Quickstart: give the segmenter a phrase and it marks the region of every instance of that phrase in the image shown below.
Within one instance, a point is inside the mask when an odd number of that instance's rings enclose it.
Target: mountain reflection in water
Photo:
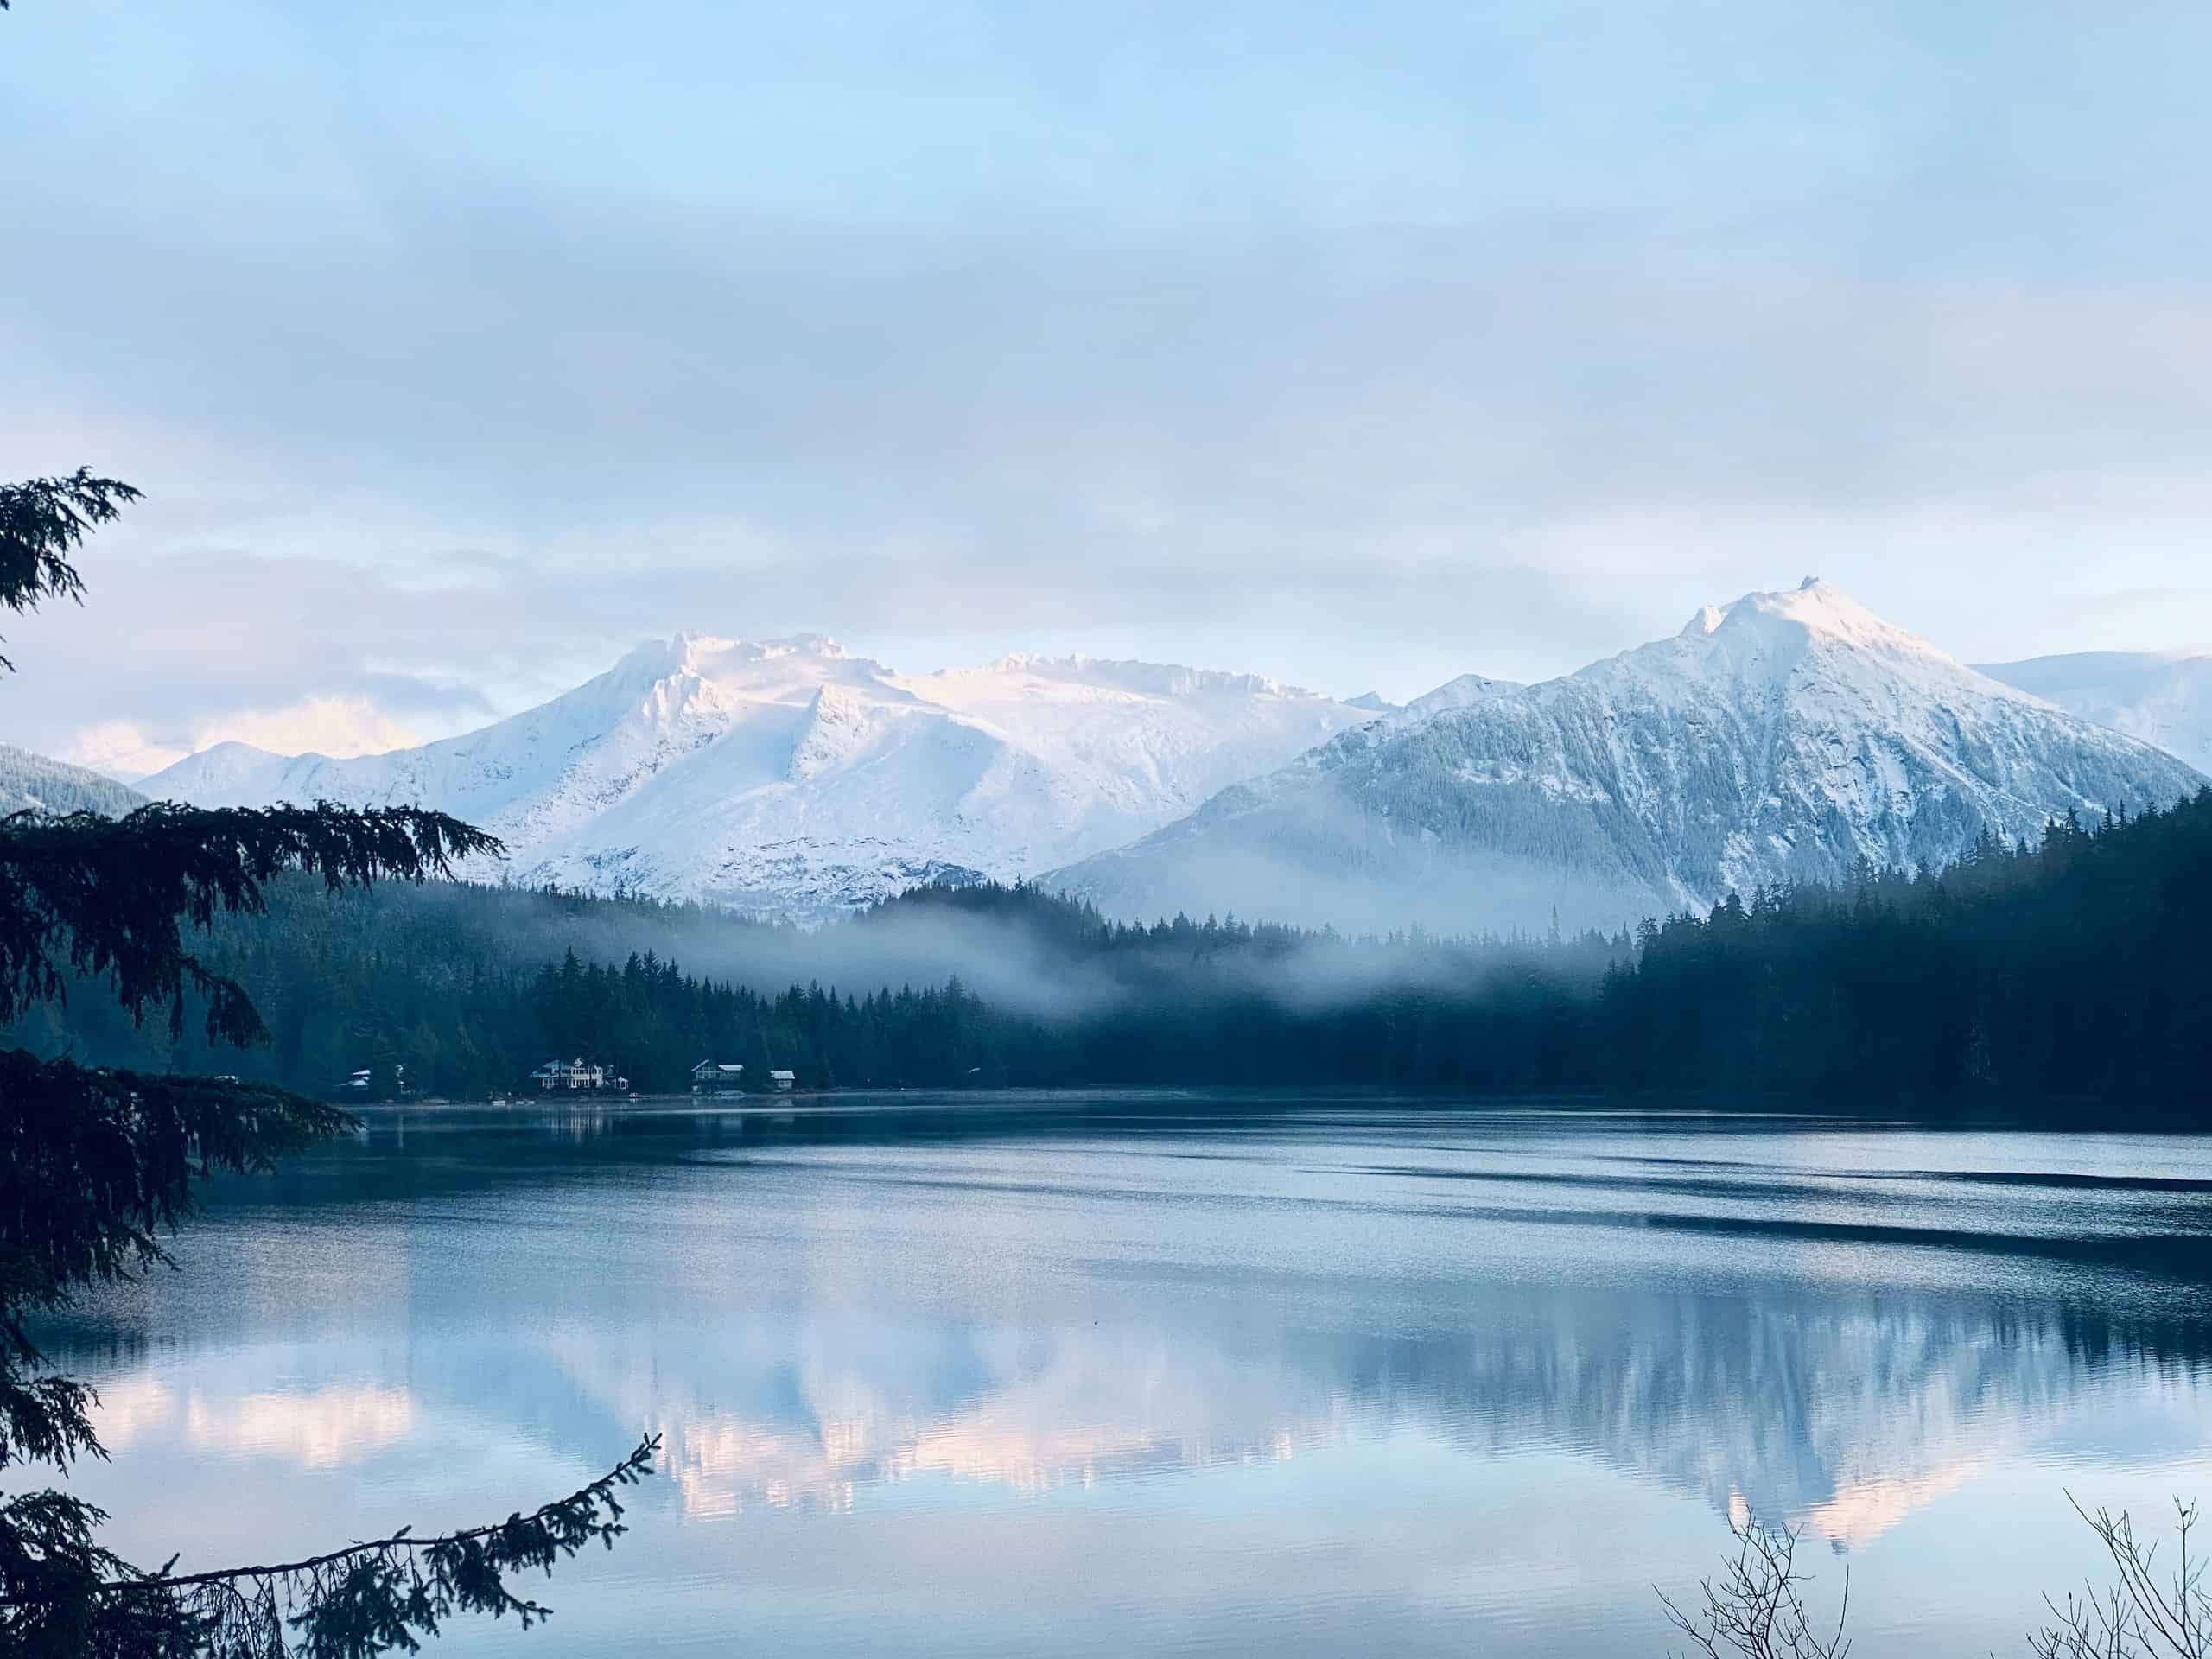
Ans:
[[[1790,1520],[1840,1550],[1874,1554],[1925,1516],[1930,1530],[1856,1580],[1853,1598],[1929,1652],[1979,1651],[2025,1624],[2036,1580],[1996,1609],[1945,1606],[1943,1542],[1984,1503],[2024,1498],[2021,1556],[2067,1563],[2062,1484],[2097,1502],[2198,1485],[2212,1417],[2204,1314],[2212,1145],[2201,1139],[1944,1133],[1798,1119],[1128,1096],[979,1108],[944,1102],[829,1111],[377,1112],[365,1135],[264,1184],[232,1186],[182,1243],[183,1275],[118,1292],[47,1333],[54,1351],[97,1381],[115,1464],[79,1477],[130,1552],[254,1550],[382,1524],[548,1495],[651,1427],[664,1434],[664,1471],[611,1563],[548,1592],[583,1615],[532,1643],[550,1656],[652,1597],[670,1643],[734,1632],[786,1651],[926,1646],[963,1594],[970,1650],[1108,1652],[1166,1639],[1196,1651],[1239,1651],[1273,1609],[1313,1644],[1380,1618],[1408,1651],[1465,1646],[1467,1621],[1559,1601],[1592,1650],[1647,1619],[1649,1579],[1700,1573],[1732,1508]],[[933,1592],[906,1527],[917,1513],[982,1538],[1051,1595],[1065,1530],[1090,1546],[1077,1591],[1128,1572],[1094,1631],[986,1618],[955,1572]],[[869,1562],[878,1602],[772,1621],[760,1583],[725,1580],[724,1535],[757,1575],[802,1537]],[[1587,1486],[1618,1512],[1604,1548],[1516,1569],[1482,1505],[1540,1514]],[[1194,1527],[1243,1612],[1185,1608],[1116,1526],[1140,1515],[1164,1535]],[[1419,1573],[1363,1564],[1308,1579],[1313,1551],[1357,1554],[1403,1525]],[[258,1501],[213,1530],[181,1522],[194,1499],[238,1489]],[[1294,1491],[1313,1498],[1293,1541],[1279,1507]],[[823,1590],[792,1564],[784,1605]],[[1529,1615],[1529,1652],[1562,1628]]]

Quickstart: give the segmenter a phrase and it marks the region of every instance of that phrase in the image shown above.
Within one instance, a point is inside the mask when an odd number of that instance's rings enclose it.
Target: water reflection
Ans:
[[[94,1373],[116,1463],[93,1496],[125,1517],[221,1488],[250,1469],[274,1519],[346,1492],[450,1495],[455,1448],[499,1449],[469,1489],[519,1498],[655,1429],[664,1434],[670,1524],[772,1528],[810,1513],[890,1548],[916,1510],[973,1527],[977,1502],[1058,1515],[1068,1497],[1207,1522],[1213,1544],[1267,1554],[1281,1529],[1227,1472],[1306,1468],[1359,1527],[1462,1527],[1480,1488],[1519,1497],[1523,1528],[1578,1468],[1621,1478],[1659,1504],[1789,1517],[1840,1550],[1873,1551],[1924,1515],[2023,1483],[2056,1497],[2053,1460],[2185,1482],[2212,1427],[2202,1279],[2212,1147],[2201,1141],[1911,1135],[1800,1123],[1732,1124],[1364,1109],[1148,1121],[1143,1137],[1097,1114],[851,1114],[783,1124],[721,1110],[395,1116],[272,1186],[239,1187],[185,1247],[185,1276],[119,1293],[48,1334],[60,1357]],[[1619,1543],[1540,1592],[1638,1611],[1656,1565]],[[1486,1605],[1540,1592],[1470,1569],[1463,1597]],[[1680,1521],[1656,1534],[1698,1560],[1713,1534]],[[1912,1559],[1941,1563],[1943,1545],[1922,1534]],[[646,1551],[626,1572],[674,1572]]]
[[[610,1424],[649,1421],[667,1437],[668,1463],[691,1512],[734,1514],[752,1504],[852,1507],[857,1491],[927,1475],[994,1484],[1021,1494],[1165,1469],[1289,1459],[1325,1446],[1408,1431],[1471,1456],[1561,1446],[1707,1501],[1719,1513],[1745,1503],[1844,1546],[1862,1546],[1993,1461],[2125,1395],[2152,1395],[2195,1412],[2206,1404],[2204,1361],[2108,1332],[2092,1344],[2063,1312],[1897,1303],[1881,1296],[1815,1302],[1649,1295],[1494,1298],[1468,1310],[1480,1333],[1450,1339],[1294,1334],[1261,1351],[1230,1348],[1198,1330],[958,1333],[958,1363],[948,1364],[945,1332],[917,1333],[911,1345],[832,1326],[750,1327],[741,1342],[649,1340],[634,1350],[594,1338],[554,1344],[547,1356]]]
[[[104,1389],[95,1421],[103,1442],[114,1453],[124,1452],[145,1435],[182,1436],[187,1444],[219,1453],[279,1459],[311,1470],[352,1463],[404,1440],[416,1423],[416,1403],[408,1390],[373,1384],[299,1392],[258,1390],[230,1398],[197,1388],[184,1391],[156,1378],[133,1376]]]

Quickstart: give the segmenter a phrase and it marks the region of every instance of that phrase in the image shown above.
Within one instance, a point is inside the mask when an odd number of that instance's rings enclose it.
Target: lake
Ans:
[[[1829,1608],[1848,1568],[1860,1656],[2019,1653],[2044,1588],[2077,1584],[2098,1559],[2065,1494],[2164,1522],[2172,1494],[2212,1496],[2212,1139],[1918,1129],[1827,1120],[1274,1095],[851,1098],[828,1107],[405,1108],[370,1110],[365,1133],[264,1181],[232,1183],[178,1243],[182,1271],[105,1295],[47,1334],[55,1357],[97,1382],[111,1465],[79,1470],[73,1489],[117,1513],[105,1541],[149,1564],[182,1550],[180,1571],[296,1554],[412,1523],[421,1531],[494,1519],[581,1485],[653,1430],[665,1446],[613,1552],[592,1551],[536,1588],[556,1616],[536,1632],[478,1619],[449,1625],[441,1654],[585,1655],[1662,1654],[1669,1646],[1652,1585],[1688,1595],[1725,1546],[1731,1506],[1803,1527],[1815,1607]]]

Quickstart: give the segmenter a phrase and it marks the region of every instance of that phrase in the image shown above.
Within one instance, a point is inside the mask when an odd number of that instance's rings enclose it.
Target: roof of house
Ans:
[[[785,1080],[795,1078],[795,1072],[789,1070],[771,1070],[767,1074],[772,1079]]]

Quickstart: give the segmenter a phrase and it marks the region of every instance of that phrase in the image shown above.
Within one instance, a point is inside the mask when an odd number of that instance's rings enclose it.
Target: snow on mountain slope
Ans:
[[[1408,702],[1402,709],[1395,711],[1403,720],[1417,721],[1449,709],[1465,708],[1500,695],[1523,690],[1527,688],[1518,683],[1491,678],[1471,673],[1465,674]]]
[[[144,803],[147,798],[99,772],[62,762],[10,745],[0,744],[0,816],[29,809],[59,815],[84,810],[117,817]]]
[[[924,881],[1032,874],[1129,840],[1173,819],[1236,779],[1262,772],[1368,716],[1346,705],[1259,678],[1142,664],[1013,657],[985,667],[905,677],[815,636],[753,644],[681,636],[634,650],[607,673],[539,707],[463,737],[359,760],[276,756],[231,743],[191,756],[147,782],[149,791],[212,804],[323,798],[354,804],[420,803],[454,813],[503,836],[515,880],[702,899],[793,917],[865,903]]]
[[[2043,698],[2094,722],[2112,728],[2168,751],[2202,772],[2212,772],[2212,652],[2097,652],[2050,656],[2010,663],[1979,665],[1979,672]]]
[[[1702,609],[1680,633],[1533,687],[1459,687],[1431,714],[1385,718],[1344,734],[1268,777],[1224,791],[1182,822],[1048,878],[1119,914],[1224,910],[1351,927],[1542,926],[1555,906],[1563,921],[1607,925],[1784,880],[1838,878],[1862,855],[1878,864],[1936,865],[1952,859],[1986,825],[2012,838],[2036,835],[2052,813],[2167,804],[2203,780],[2171,756],[1989,679],[1867,612],[1833,585],[1809,579],[1801,588]]]

